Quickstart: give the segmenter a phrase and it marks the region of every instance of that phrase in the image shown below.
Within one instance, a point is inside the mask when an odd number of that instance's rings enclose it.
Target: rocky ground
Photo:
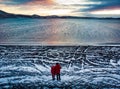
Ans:
[[[9,89],[60,89],[120,89],[120,47],[118,46],[7,46],[1,45],[0,48],[0,89],[4,88],[4,89],[8,88]],[[61,72],[61,81],[56,81],[58,80],[52,81],[52,80],[50,72],[50,67],[56,63],[56,61],[60,63],[62,67]]]

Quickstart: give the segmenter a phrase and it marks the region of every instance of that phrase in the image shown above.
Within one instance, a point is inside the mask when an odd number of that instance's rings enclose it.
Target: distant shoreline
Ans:
[[[55,15],[45,16],[41,16],[34,14],[35,15],[30,15],[18,14],[8,13],[4,11],[0,10],[0,19],[9,18],[28,18],[37,19],[35,18],[40,19],[100,19],[100,20],[104,19],[108,19],[112,20],[116,19],[120,19],[120,17],[115,17],[117,18],[113,17],[85,17],[71,16],[59,16]]]
[[[14,18],[19,18],[17,19],[22,18],[35,19],[82,19],[95,20],[120,20],[120,18],[100,18],[86,17],[63,17],[65,16],[61,17],[58,17],[46,16],[35,17],[29,16],[22,16],[8,17],[1,17],[0,15],[0,19]]]
[[[69,47],[76,46],[98,46],[99,47],[104,46],[108,47],[109,46],[120,46],[120,43],[107,43],[93,44],[13,44],[7,43],[9,44],[5,43],[7,44],[2,43],[4,44],[0,44],[0,46],[61,46],[59,47],[66,46],[64,47],[69,46],[67,47],[71,46]]]

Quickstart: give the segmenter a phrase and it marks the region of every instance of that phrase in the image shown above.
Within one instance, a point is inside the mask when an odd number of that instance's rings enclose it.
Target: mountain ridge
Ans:
[[[59,16],[55,15],[45,16],[41,16],[36,14],[30,15],[19,14],[9,13],[2,10],[0,10],[0,18],[17,18],[21,17],[24,18],[44,18],[48,19],[53,18],[64,18],[62,19],[66,18],[67,20],[67,18],[80,19],[120,19],[120,18],[104,17],[85,17],[71,16]]]

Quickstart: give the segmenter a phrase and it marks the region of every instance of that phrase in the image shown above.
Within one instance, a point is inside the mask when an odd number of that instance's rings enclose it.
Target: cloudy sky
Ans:
[[[44,16],[48,15],[52,15],[67,16],[65,15],[74,16],[84,16],[84,17],[88,16],[89,18],[89,16],[96,17],[94,16],[101,17],[120,17],[120,0],[0,0],[0,10],[3,10],[7,12],[18,14],[30,14],[28,15],[36,14]]]

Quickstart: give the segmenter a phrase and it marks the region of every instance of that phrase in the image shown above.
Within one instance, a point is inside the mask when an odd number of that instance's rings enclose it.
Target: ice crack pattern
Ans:
[[[119,89],[120,87],[120,47],[118,46],[15,46],[1,45],[0,48],[0,88],[17,89],[23,88],[28,89],[78,89]],[[61,81],[52,81],[51,78],[50,70],[50,66],[56,63],[56,61],[60,63],[62,67],[61,72]]]

